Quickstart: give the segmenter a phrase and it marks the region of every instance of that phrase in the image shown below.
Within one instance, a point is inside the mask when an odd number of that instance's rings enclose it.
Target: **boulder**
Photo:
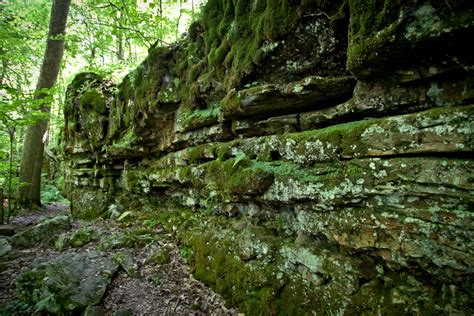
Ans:
[[[133,258],[132,254],[128,251],[123,251],[115,254],[113,258],[114,262],[115,262],[120,265],[120,267],[124,269],[124,270],[127,274],[128,275],[133,278],[137,278],[140,277],[140,273],[139,273],[137,264],[136,263]]]
[[[98,239],[99,235],[99,234],[95,228],[91,227],[85,227],[75,231],[72,235],[70,239],[70,245],[73,247],[81,247],[93,241]]]
[[[3,238],[0,238],[0,257],[5,255],[9,253],[12,249],[11,245],[10,244],[7,239]]]
[[[118,264],[111,259],[94,251],[82,253],[68,253],[48,262],[35,262],[24,272],[17,279],[17,293],[24,301],[34,305],[37,312],[44,312],[53,314],[74,313],[81,312],[89,306],[93,306],[99,304],[106,290],[118,268]]]
[[[25,248],[32,247],[39,244],[46,243],[51,243],[55,238],[58,235],[62,232],[70,228],[70,217],[62,215],[55,217],[51,219],[47,219],[40,223],[17,234],[12,237],[12,244],[16,247],[20,247]]]

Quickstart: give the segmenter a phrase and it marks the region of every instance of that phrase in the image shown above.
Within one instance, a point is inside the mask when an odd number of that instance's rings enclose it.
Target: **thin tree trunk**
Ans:
[[[118,32],[116,36],[117,50],[116,54],[119,62],[123,62],[124,60],[124,55],[123,38],[123,34],[120,32]],[[121,26],[122,12],[119,11],[117,21],[116,21],[119,26]]]
[[[4,221],[5,216],[4,201],[3,192],[3,188],[0,183],[0,223],[2,226],[5,222]]]
[[[176,40],[179,40],[180,31],[179,30],[180,21],[182,16],[182,0],[179,0],[179,14],[176,25]]]
[[[118,61],[121,62],[123,62],[125,58],[124,55],[123,39],[123,35],[119,33],[116,37],[117,43],[117,53],[116,51]]]
[[[43,156],[44,146],[43,137],[48,125],[48,120],[42,120],[36,124],[29,126],[26,133],[20,169],[20,180],[21,184],[19,192],[19,202],[21,206],[41,205],[40,196],[41,172],[43,161]],[[65,32],[69,8],[71,0],[54,0],[52,5],[48,36],[46,49],[36,89],[37,93],[35,98],[42,101],[47,95],[43,90],[53,87],[57,79],[64,50],[64,40],[63,36]],[[42,105],[42,111],[49,113],[50,109],[48,105]]]
[[[8,60],[6,59],[2,59],[2,70],[0,74],[0,84],[3,84],[4,81],[7,73],[8,65]]]
[[[133,56],[131,44],[129,36],[128,38],[127,36],[126,41],[128,52],[128,62],[133,61]]]
[[[12,183],[13,171],[12,167],[13,161],[13,147],[15,132],[15,127],[11,127],[9,131],[10,148],[9,161],[9,171],[8,192],[8,205],[7,218],[6,216],[7,223],[9,223],[9,219],[11,215],[12,211],[12,207],[11,207],[13,202],[12,199]],[[2,218],[2,224],[3,222],[3,216]],[[3,199],[2,202],[3,204]]]

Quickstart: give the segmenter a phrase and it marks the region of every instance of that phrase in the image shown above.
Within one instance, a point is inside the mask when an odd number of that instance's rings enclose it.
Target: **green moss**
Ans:
[[[370,36],[384,28],[391,23],[397,18],[401,2],[398,0],[370,0],[364,1],[348,0],[351,14],[351,31],[354,41],[360,40],[366,37]]]
[[[288,34],[296,28],[299,18],[298,10],[304,11],[308,5],[295,3],[287,0],[279,1],[270,1],[258,0],[253,3],[245,0],[210,0],[203,10],[203,24],[205,37],[206,53],[208,60],[208,70],[218,77],[224,80],[228,89],[239,84],[243,77],[251,72],[253,68],[261,62],[263,54],[261,45],[265,41],[274,41]],[[228,69],[225,77],[223,65]]]
[[[472,16],[473,8],[465,2],[448,3],[443,1],[419,2],[415,1],[385,0],[373,0],[365,1],[349,0],[350,13],[349,40],[347,67],[356,77],[367,79],[376,75],[397,76],[390,74],[390,70],[401,69],[412,64],[409,57],[414,54],[422,56],[426,54],[433,56],[431,51],[434,46],[441,44],[445,40],[452,40],[467,28],[472,27]],[[440,54],[459,54],[451,49],[458,44],[438,50]]]
[[[217,191],[223,200],[232,199],[233,196],[262,194],[269,186],[273,180],[273,175],[266,171],[257,167],[251,167],[251,162],[247,159],[232,158],[224,161],[220,160],[215,160],[201,165],[205,172],[204,175],[204,179],[199,179],[205,183],[208,191]]]
[[[106,112],[106,102],[104,97],[102,93],[97,89],[89,89],[83,94],[82,95],[80,99],[81,106],[85,109],[92,107],[97,113],[102,114]]]
[[[146,259],[145,264],[149,264],[156,265],[156,264],[163,265],[169,263],[171,260],[170,252],[169,249],[163,248],[165,249],[161,249],[153,254],[148,258]]]
[[[213,289],[222,294],[230,305],[239,307],[242,312],[249,313],[253,315],[268,315],[275,310],[274,304],[275,296],[282,284],[276,277],[277,272],[274,267],[256,263],[245,263],[232,254],[231,245],[228,241],[216,239],[211,235],[204,232],[198,233],[195,231],[185,237],[186,242],[191,248],[193,253],[191,261],[195,268],[195,276],[205,283],[213,287]]]
[[[112,249],[124,248],[128,248],[143,247],[155,241],[155,239],[152,235],[150,229],[144,228],[139,228],[137,229],[128,231],[124,233],[119,233],[109,236],[103,236],[99,242],[98,249],[102,251],[106,251]]]
[[[212,125],[217,123],[219,118],[220,110],[219,104],[216,103],[205,109],[196,109],[182,112],[178,114],[178,124],[181,130],[184,132]]]
[[[376,50],[381,49],[383,45],[387,42],[390,37],[394,35],[398,28],[389,28],[390,24],[395,22],[401,6],[400,0],[379,0],[361,1],[349,0],[349,4],[351,17],[350,30],[350,44],[348,54],[348,65],[351,65],[364,56],[371,53],[371,50]],[[377,32],[381,32],[378,36],[374,36]]]
[[[205,144],[198,146],[194,147],[190,147],[186,149],[186,156],[190,165],[194,164],[211,159],[213,159],[217,158],[217,154],[216,151],[217,147],[209,144]]]
[[[132,148],[132,145],[136,138],[134,131],[134,127],[128,129],[123,132],[121,137],[118,141],[114,142],[113,143],[112,147],[125,149],[130,148]]]
[[[87,227],[76,230],[70,237],[70,242],[69,242],[72,247],[81,247],[93,241],[98,239],[99,235],[97,231],[92,227]]]

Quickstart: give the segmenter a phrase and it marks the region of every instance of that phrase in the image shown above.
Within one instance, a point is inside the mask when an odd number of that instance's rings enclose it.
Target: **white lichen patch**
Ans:
[[[279,42],[265,42],[262,46],[261,48],[264,54],[267,54],[275,50],[280,44]]]
[[[289,138],[282,140],[280,147],[280,152],[282,156],[285,160],[291,161],[300,164],[308,164],[310,163],[328,161],[333,159],[336,157],[337,147],[329,142],[324,142],[318,139],[312,140],[297,141],[293,139]]]
[[[365,130],[361,135],[362,138],[368,138],[373,137],[374,133],[376,135],[384,134],[386,131],[385,129],[377,124],[373,124],[375,125],[372,125],[366,129]]]
[[[444,89],[439,88],[438,83],[434,82],[436,83],[432,83],[426,94],[427,94],[428,98],[434,100],[437,105],[443,105],[441,104],[444,102],[440,101],[440,95],[442,94],[443,90]]]
[[[286,258],[284,267],[288,269],[292,267],[296,264],[301,264],[308,268],[312,272],[316,273],[317,272],[323,272],[323,262],[324,258],[318,256],[307,249],[302,247],[297,248],[283,247],[280,251],[282,257]]]
[[[419,133],[419,129],[414,126],[406,121],[403,117],[398,117],[390,119],[390,121],[394,122],[397,127],[399,133],[403,134],[414,135],[415,135]]]
[[[297,93],[297,94],[303,91],[304,89],[304,87],[300,84],[295,84],[293,87],[292,91],[295,93]]]
[[[444,32],[448,32],[451,31],[443,28],[442,21],[438,15],[435,9],[428,3],[422,5],[413,12],[413,19],[411,23],[407,25],[405,30],[404,37],[409,40],[414,41],[427,37],[434,37],[438,36]]]
[[[319,191],[323,186],[323,183],[313,183],[301,182],[297,180],[291,178],[286,180],[275,180],[271,187],[268,190],[262,197],[265,200],[278,201],[287,202],[293,200],[308,199],[312,199],[316,197]]]
[[[380,178],[378,179],[382,178],[387,177],[387,173],[386,170],[381,170],[377,172],[374,172],[373,174],[375,178]]]

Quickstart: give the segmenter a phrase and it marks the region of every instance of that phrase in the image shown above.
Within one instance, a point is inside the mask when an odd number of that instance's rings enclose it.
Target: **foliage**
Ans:
[[[117,78],[123,76],[137,66],[146,55],[150,47],[168,45],[180,38],[179,31],[180,26],[192,15],[192,11],[182,8],[183,0],[141,1],[131,0],[87,0],[72,5],[71,18],[73,26],[69,28],[68,35],[70,41],[68,46],[70,54],[74,59],[76,63],[82,63],[82,71],[95,72],[107,77],[111,75]],[[179,16],[172,16],[175,11],[179,11]]]
[[[167,45],[181,37],[181,32],[192,16],[198,14],[199,8],[193,6],[205,1],[192,1],[193,5],[183,0],[161,0],[157,1],[145,0],[85,0],[72,3],[66,37],[66,54],[63,60],[62,73],[55,87],[49,91],[40,91],[48,96],[44,101],[38,101],[33,94],[35,81],[38,76],[47,36],[51,1],[45,0],[18,1],[14,0],[0,1],[0,188],[12,203],[15,190],[19,188],[18,173],[18,163],[22,154],[22,145],[26,127],[41,120],[49,120],[49,129],[45,138],[51,152],[55,152],[55,147],[59,146],[58,136],[64,125],[63,112],[65,90],[74,73],[81,71],[91,71],[102,74],[106,78],[119,78],[138,65],[151,47]],[[42,193],[45,202],[61,199],[48,182]],[[52,109],[49,117],[39,110],[46,104]]]
[[[0,222],[8,221],[13,209],[13,193],[18,189],[19,185],[18,177],[19,157],[18,152],[14,146],[15,145],[17,130],[27,125],[36,123],[37,121],[47,119],[48,115],[39,110],[46,102],[50,102],[51,98],[51,91],[42,91],[47,97],[42,100],[37,100],[33,95],[21,92],[21,90],[13,88],[5,84],[0,84],[0,142],[2,145],[0,151],[0,189],[4,190],[3,195],[7,196],[8,206],[6,215],[2,207],[2,212]]]
[[[47,182],[42,186],[41,191],[41,199],[42,203],[46,203],[46,204],[54,202],[58,202],[64,204],[68,204],[68,201],[63,197],[58,189],[54,184]]]
[[[6,84],[19,90],[24,91],[31,87],[35,78],[35,73],[38,71],[45,45],[44,39],[47,33],[48,23],[47,25],[50,5],[49,1],[44,1],[36,0],[34,1],[16,1],[0,2],[0,57],[1,67],[0,84]]]

